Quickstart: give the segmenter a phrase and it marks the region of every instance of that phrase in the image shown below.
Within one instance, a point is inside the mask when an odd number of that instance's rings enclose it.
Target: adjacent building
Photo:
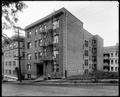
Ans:
[[[114,72],[118,72],[119,68],[119,45],[117,44],[114,46],[112,46],[104,47],[104,51],[103,58],[104,58],[103,62],[104,66],[103,64],[103,70],[105,71]]]
[[[93,35],[86,30],[85,30],[83,26],[83,22],[77,18],[64,8],[60,8],[62,9],[56,11],[49,15],[29,25],[25,28],[25,53],[26,51],[25,58],[25,77],[28,78],[37,78],[43,76],[49,76],[52,78],[61,78],[74,75],[78,75],[95,71],[96,70],[103,70],[103,40],[100,36],[96,35]]]
[[[7,44],[3,44],[2,47],[2,53],[3,51],[2,59],[3,57],[2,61],[3,65],[2,68],[4,77],[8,78],[9,77],[18,77],[16,68],[19,68],[19,64],[18,60],[19,62],[18,58],[19,54],[18,56],[18,43],[19,40],[20,45],[20,56],[22,56],[21,61],[20,59],[22,73],[23,77],[24,75],[24,66],[25,62],[24,57],[25,59],[25,53],[24,55],[25,50],[24,37],[20,36],[20,39],[18,40],[18,38],[16,35],[14,36],[11,38],[10,37],[11,42]]]

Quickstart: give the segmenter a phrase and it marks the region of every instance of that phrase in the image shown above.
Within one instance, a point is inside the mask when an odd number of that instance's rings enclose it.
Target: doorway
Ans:
[[[37,64],[37,76],[39,77],[43,75],[43,64]]]

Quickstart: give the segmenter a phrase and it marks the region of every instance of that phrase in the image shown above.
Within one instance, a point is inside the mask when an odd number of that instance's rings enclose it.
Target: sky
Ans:
[[[98,34],[100,36],[104,39],[104,46],[109,46],[116,45],[117,42],[118,44],[119,37],[118,32],[119,34],[119,30],[118,26],[119,20],[118,21],[119,14],[118,12],[119,6],[117,1],[24,1],[24,3],[29,7],[23,10],[23,11],[18,13],[18,18],[19,20],[17,24],[19,26],[22,28],[24,28],[28,25],[42,18],[59,9],[63,7],[67,9],[70,12],[84,23],[83,26],[84,28],[92,34],[94,35]],[[5,31],[4,29],[4,33],[8,35],[10,38],[13,34],[13,32],[14,31],[10,30]]]

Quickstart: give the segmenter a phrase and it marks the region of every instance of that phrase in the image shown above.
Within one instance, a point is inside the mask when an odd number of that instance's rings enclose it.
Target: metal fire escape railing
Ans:
[[[46,49],[50,50],[50,54],[51,52],[50,56],[47,51],[43,52],[43,55],[40,59],[44,61],[48,60],[50,60],[48,61],[53,60],[53,50],[55,46],[56,48],[57,44],[54,43],[54,35],[58,35],[59,34],[57,29],[53,29],[53,26],[54,14],[51,19],[51,23],[52,27],[46,30],[42,30],[41,33],[43,36],[44,37],[46,38],[43,38],[43,41],[41,47],[43,47],[44,51]],[[45,55],[46,52],[46,57]]]

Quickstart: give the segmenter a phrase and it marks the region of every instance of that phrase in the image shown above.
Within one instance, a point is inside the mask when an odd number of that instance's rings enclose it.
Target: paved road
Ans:
[[[2,96],[118,96],[118,86],[88,86],[72,87],[68,87],[52,86],[41,86],[37,85],[39,86],[33,85],[22,85],[8,84],[4,84],[6,83],[2,84]]]

